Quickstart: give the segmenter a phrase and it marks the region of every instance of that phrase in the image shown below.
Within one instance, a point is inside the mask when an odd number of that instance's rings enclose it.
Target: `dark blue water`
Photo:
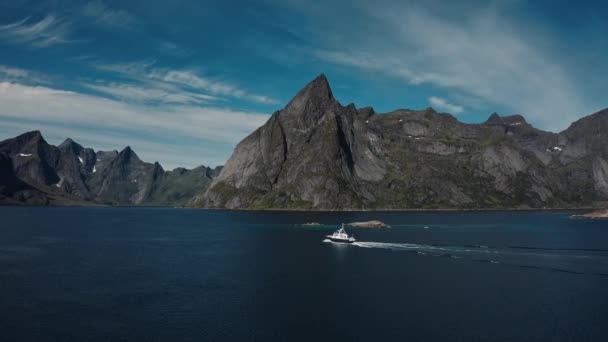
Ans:
[[[390,341],[608,341],[608,221],[568,220],[569,212],[432,212],[410,213],[384,212],[366,213],[244,212],[188,210],[161,208],[46,208],[0,207],[0,340],[6,341]],[[378,218],[394,227],[388,230],[350,229],[359,241],[354,245],[338,245],[322,241],[335,227],[301,227],[296,224],[313,221],[329,224]]]

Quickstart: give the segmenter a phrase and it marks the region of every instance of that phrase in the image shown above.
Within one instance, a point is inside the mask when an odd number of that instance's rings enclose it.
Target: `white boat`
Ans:
[[[327,235],[326,237],[333,242],[346,243],[352,243],[356,241],[354,237],[352,235],[348,235],[344,229],[344,224],[342,224],[342,227],[331,235]]]

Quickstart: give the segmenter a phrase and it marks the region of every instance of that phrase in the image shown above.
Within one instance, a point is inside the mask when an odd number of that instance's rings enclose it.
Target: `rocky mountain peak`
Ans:
[[[40,131],[39,130],[35,130],[33,131],[27,132],[19,136],[20,137],[29,137],[30,139],[33,138],[42,138],[42,135]]]
[[[495,112],[493,112],[485,122],[486,124],[493,123],[500,123],[501,121],[501,117]]]
[[[329,82],[325,74],[320,74],[300,91],[297,96],[304,95],[304,94],[310,96],[318,98],[324,100],[332,100],[334,99],[332,91],[330,87]]]
[[[70,145],[74,144],[75,142],[70,138],[68,138],[64,140],[59,146]]]
[[[154,165],[154,172],[161,174],[165,172],[165,171],[162,166],[157,160],[153,165]]]
[[[494,113],[490,115],[490,117],[483,123],[486,125],[509,125],[528,124],[525,118],[521,115],[500,116],[496,113]]]
[[[41,131],[36,130],[36,131],[27,132],[16,137],[16,140],[21,143],[30,142],[40,142],[44,141],[44,140],[40,132]]]
[[[23,154],[36,153],[42,151],[47,144],[39,131],[32,131],[20,135],[14,138],[8,139],[4,141],[0,142],[1,146],[0,151],[4,151],[9,154],[25,153]]]
[[[195,170],[182,169],[182,172],[166,172],[158,162],[147,163],[139,159],[131,148],[127,147],[120,152],[114,151],[97,151],[84,147],[68,138],[58,147],[46,143],[39,131],[33,131],[0,142],[0,204],[92,204],[96,203],[126,205],[152,204],[157,205],[184,205],[201,189],[207,187],[222,168],[220,167],[210,176],[205,174],[206,167],[200,167]]]
[[[322,108],[327,108],[336,102],[328,81],[325,75],[322,74],[318,76],[307,85],[299,91],[286,107],[287,110],[294,111],[305,111],[309,109]]]
[[[70,138],[67,138],[64,142],[59,145],[58,148],[63,151],[70,151],[70,150],[77,154],[79,154],[84,148],[84,147],[74,141]]]
[[[133,161],[141,161],[137,155],[131,148],[130,146],[126,146],[118,155],[118,158],[126,162]]]

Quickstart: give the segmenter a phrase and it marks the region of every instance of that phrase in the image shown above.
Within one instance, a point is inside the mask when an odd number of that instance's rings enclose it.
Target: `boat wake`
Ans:
[[[419,254],[442,256],[449,256],[466,253],[478,253],[489,254],[498,253],[498,251],[491,249],[486,246],[446,246],[428,245],[420,244],[398,243],[370,242],[356,242],[352,245],[364,248],[375,248],[386,249],[396,251],[402,251],[415,252]]]
[[[514,266],[524,268],[564,272],[574,274],[586,274],[603,275],[608,273],[608,253],[603,250],[564,249],[508,247],[496,247],[480,245],[450,246],[402,243],[356,241],[352,245],[360,248],[375,249],[382,249],[399,252],[408,252],[423,256],[441,257],[452,259],[462,259],[477,262]]]

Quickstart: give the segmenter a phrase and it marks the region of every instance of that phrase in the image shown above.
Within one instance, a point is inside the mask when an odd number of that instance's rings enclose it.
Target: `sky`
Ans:
[[[358,107],[372,106],[379,113],[402,108],[421,109],[432,107],[437,111],[450,113],[465,123],[482,123],[493,111],[503,115],[520,114],[539,129],[560,132],[575,120],[608,107],[606,87],[608,40],[607,4],[600,1],[466,1],[309,0],[213,1],[187,0],[73,1],[63,0],[0,0],[0,140],[38,129],[49,143],[58,144],[68,137],[95,150],[120,150],[129,144],[144,161],[158,161],[166,168],[223,165],[238,142],[266,121],[273,112],[280,109],[307,83],[324,72],[337,99],[344,105],[352,102]]]

